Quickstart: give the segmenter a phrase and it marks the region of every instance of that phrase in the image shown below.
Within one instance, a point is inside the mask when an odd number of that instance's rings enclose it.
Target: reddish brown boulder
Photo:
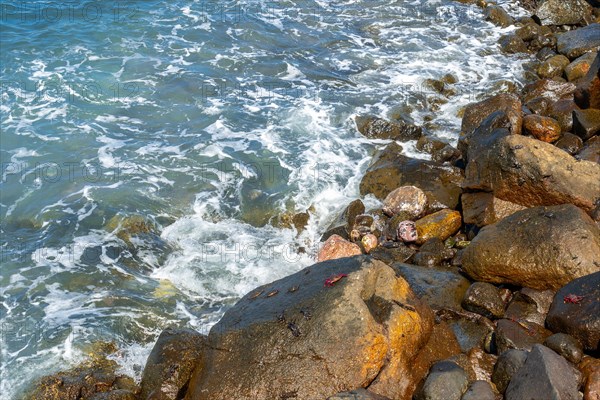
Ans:
[[[334,234],[325,241],[318,254],[317,259],[318,262],[346,257],[349,257],[362,254],[360,247],[358,245],[347,240],[338,235]]]
[[[509,216],[518,211],[525,209],[526,207],[521,205],[499,199],[495,197],[492,193],[480,192],[474,193],[465,193],[461,196],[463,211],[463,219],[465,224],[473,224],[481,227],[487,225],[497,222]]]
[[[522,123],[522,104],[518,97],[512,94],[502,93],[480,102],[471,104],[466,107],[462,120],[461,135],[468,135],[473,132],[485,120],[493,113],[499,111],[504,111],[507,115],[510,125],[510,130],[512,134],[520,134]]]

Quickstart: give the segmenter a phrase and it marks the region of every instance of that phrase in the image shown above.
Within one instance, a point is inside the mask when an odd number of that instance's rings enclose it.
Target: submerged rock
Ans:
[[[409,124],[402,121],[387,121],[383,119],[372,116],[358,116],[355,121],[358,131],[369,139],[388,139],[401,141],[416,140],[422,135],[422,131],[421,127]]]
[[[568,283],[557,292],[555,296],[546,319],[547,326],[554,332],[560,332],[569,334],[579,340],[587,350],[599,350],[600,340],[600,272],[596,272],[587,276],[583,276]]]
[[[411,362],[429,338],[433,323],[433,316],[429,307],[415,296],[405,280],[397,277],[393,268],[364,256],[341,259],[316,264],[297,273],[264,286],[247,295],[225,313],[223,317],[211,330],[208,337],[210,349],[203,367],[196,368],[186,397],[195,399],[228,400],[237,398],[274,399],[280,398],[323,399],[338,393],[368,386],[369,392],[395,399],[409,399],[420,376],[412,376]],[[328,287],[323,283],[335,277],[340,277]],[[288,291],[292,287],[298,287],[294,292]]]
[[[496,283],[507,283],[537,289],[559,288],[574,279],[600,270],[600,230],[587,214],[575,206],[566,204],[552,207],[536,207],[517,212],[497,223],[484,227],[466,249],[463,255],[463,270],[475,280]]]
[[[496,25],[503,27],[507,27],[513,24],[514,22],[513,18],[505,11],[502,7],[493,5],[488,5],[484,10],[484,18],[488,21],[492,22]]]

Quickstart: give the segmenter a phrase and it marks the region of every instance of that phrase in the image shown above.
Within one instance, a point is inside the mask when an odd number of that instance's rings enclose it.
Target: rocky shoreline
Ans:
[[[600,399],[600,55],[600,4],[594,0],[523,1],[533,17],[513,18],[500,7],[471,1],[484,8],[485,18],[502,27],[516,25],[516,31],[500,38],[500,48],[507,53],[527,52],[536,54],[537,64],[528,66],[531,83],[520,90],[513,89],[467,106],[462,116],[461,132],[457,148],[423,133],[423,128],[398,120],[389,121],[368,115],[356,118],[357,131],[369,138],[394,140],[375,155],[360,183],[360,196],[371,194],[383,202],[381,208],[367,210],[360,198],[348,204],[323,235],[317,263],[287,277],[255,289],[228,310],[207,336],[189,329],[166,329],[159,337],[147,361],[140,384],[116,373],[117,364],[105,358],[116,349],[104,344],[90,360],[77,368],[42,378],[25,398],[35,399],[154,400],[199,399],[340,399],[445,400]],[[400,143],[416,139],[418,150],[431,154],[431,161],[405,157]],[[452,76],[427,83],[442,95],[452,93]]]

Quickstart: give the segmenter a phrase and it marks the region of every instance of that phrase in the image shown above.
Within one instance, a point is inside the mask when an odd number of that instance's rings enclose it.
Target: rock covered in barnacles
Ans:
[[[417,230],[416,225],[413,221],[406,220],[399,223],[398,225],[397,232],[398,238],[407,243],[411,242],[415,242],[418,238]]]
[[[414,186],[401,186],[388,194],[384,200],[383,212],[390,216],[393,216],[401,212],[409,213],[413,217],[417,217],[423,214],[427,206],[427,196],[422,190]]]
[[[361,241],[362,244],[366,253],[368,254],[373,249],[377,247],[378,243],[377,237],[374,235],[369,233],[364,236],[363,237]]]

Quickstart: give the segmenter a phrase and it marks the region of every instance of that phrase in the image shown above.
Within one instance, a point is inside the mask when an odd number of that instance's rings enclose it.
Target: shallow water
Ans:
[[[401,117],[419,124],[431,119],[435,127],[427,132],[454,143],[459,133],[461,107],[500,87],[504,80],[521,81],[523,60],[498,54],[496,42],[503,31],[483,21],[481,9],[449,1],[281,1],[215,2],[178,0],[167,2],[147,1],[70,3],[5,1],[2,8],[1,199],[2,267],[0,271],[2,336],[0,398],[14,398],[33,378],[76,364],[96,340],[115,341],[121,349],[115,357],[125,372],[138,377],[156,335],[167,325],[189,326],[206,333],[225,310],[250,289],[296,271],[313,262],[318,238],[339,208],[358,195],[358,184],[373,152],[387,142],[364,140],[354,127],[353,116],[363,113]],[[299,237],[293,229],[276,228],[267,222],[279,214],[312,209],[308,228]],[[455,93],[445,104],[436,105],[436,94],[422,82],[449,74],[456,76]],[[127,238],[117,228],[131,215],[142,234]],[[420,157],[412,143],[403,144],[407,154]]]

